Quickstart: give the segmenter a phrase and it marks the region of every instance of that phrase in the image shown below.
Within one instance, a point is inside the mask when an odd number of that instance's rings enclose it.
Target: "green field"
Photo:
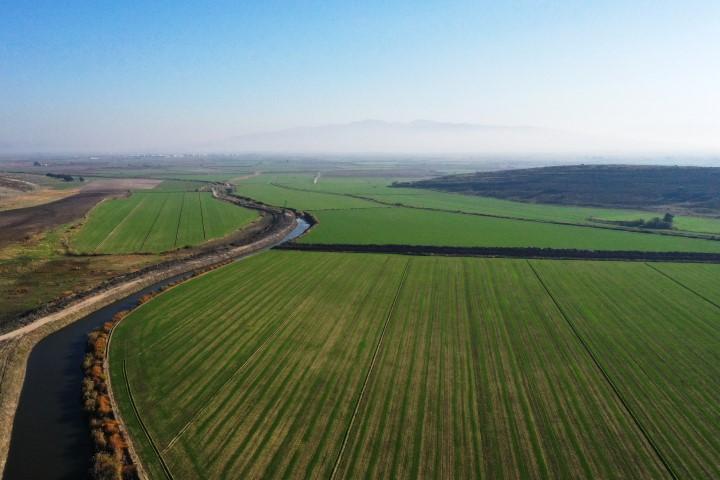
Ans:
[[[207,240],[224,236],[254,220],[258,215],[254,212],[213,198],[211,193],[205,192],[151,190],[147,192],[137,192],[126,198],[105,201],[94,208],[85,224],[72,239],[71,245],[76,251],[84,253],[156,253],[198,244]]]
[[[323,211],[313,212],[320,223],[299,240],[303,243],[336,244],[398,244],[479,247],[530,247],[602,250],[720,252],[720,242],[716,241],[606,229],[562,225],[412,209],[396,208]]]
[[[720,242],[641,232],[630,232],[593,223],[590,218],[607,218],[623,215],[636,217],[658,215],[639,212],[534,204],[414,189],[388,188],[390,180],[381,178],[320,177],[316,184],[312,175],[261,175],[238,182],[237,193],[270,204],[311,211],[321,222],[302,240],[307,243],[400,244],[457,246],[569,248],[600,250],[678,251],[720,252]],[[676,225],[711,233],[715,220],[677,216]],[[558,224],[553,222],[571,223],[584,226]],[[462,215],[463,212],[489,216]]]
[[[594,225],[593,219],[606,220],[624,220],[649,219],[664,214],[657,212],[601,208],[554,205],[519,202],[479,196],[440,192],[429,190],[409,188],[392,188],[388,186],[394,179],[370,177],[320,177],[315,184],[312,175],[262,175],[238,183],[242,186],[248,183],[272,183],[277,185],[308,190],[312,192],[362,196],[388,203],[417,207],[526,219]],[[674,221],[675,229],[681,231],[716,234],[720,232],[720,219],[677,215]],[[281,197],[289,195],[280,188],[268,189],[260,192],[268,203],[278,203]],[[253,194],[256,187],[247,191]],[[293,205],[288,198],[288,205]]]
[[[720,234],[720,219],[683,216],[678,216],[674,217],[673,228],[682,231],[705,233],[716,234]],[[593,217],[598,219],[610,221],[631,221],[640,219],[645,220],[649,220],[654,217],[662,216],[663,214],[647,212],[608,212],[606,213],[594,214]]]
[[[286,206],[304,210],[309,210],[313,211],[331,209],[376,208],[384,206],[360,199],[320,192],[316,193],[286,189],[267,182],[250,182],[239,185],[236,191],[237,195],[248,197],[265,203],[282,207]]]
[[[689,290],[712,280],[705,292],[719,291],[716,266],[597,262],[573,262],[270,252],[224,267],[171,290],[139,308],[115,329],[110,352],[112,382],[121,410],[151,478],[164,478],[162,463],[178,478],[670,478],[670,471],[681,478],[710,478],[720,476],[720,387],[720,308]]]
[[[196,191],[202,187],[206,185],[206,183],[197,181],[177,180],[164,180],[153,188],[151,192],[156,192],[160,191],[165,192],[178,191],[187,192]]]

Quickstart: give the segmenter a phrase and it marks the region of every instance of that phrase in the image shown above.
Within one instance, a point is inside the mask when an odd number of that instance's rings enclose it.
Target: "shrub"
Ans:
[[[124,469],[123,470],[122,474],[124,480],[135,480],[139,479],[137,468],[135,465],[127,465],[122,468]]]
[[[93,365],[95,361],[94,357],[91,353],[87,353],[84,358],[83,360],[82,369],[86,371],[90,369]]]
[[[97,408],[96,412],[100,415],[110,415],[112,412],[111,404],[108,395],[101,395],[97,397]]]
[[[107,443],[104,432],[98,429],[94,429],[90,432],[97,451],[103,450],[107,448]]]
[[[124,454],[124,451],[127,446],[121,435],[119,433],[115,433],[109,436],[108,443],[109,448],[115,457],[121,460]]]
[[[117,480],[121,479],[121,473],[122,465],[116,458],[109,454],[104,452],[101,452],[95,455],[92,470],[93,477],[97,480]]]
[[[119,433],[119,429],[118,422],[114,420],[108,420],[103,423],[103,431],[107,434],[109,435]]]

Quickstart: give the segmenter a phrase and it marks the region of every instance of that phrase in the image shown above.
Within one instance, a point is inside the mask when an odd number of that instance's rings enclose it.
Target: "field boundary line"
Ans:
[[[168,197],[165,197],[160,207],[159,208],[155,218],[154,219],[147,233],[146,234],[140,247],[141,251],[144,247],[145,243],[149,237],[152,232],[157,221],[166,203],[167,203]]]
[[[128,396],[134,413],[143,431],[148,439],[150,444],[157,456],[163,470],[167,477],[172,480],[174,478],[161,453],[158,449],[150,433],[140,415],[135,402],[127,375],[125,358],[123,358],[123,378],[125,382],[128,393]]]
[[[587,250],[544,247],[499,247],[477,246],[451,246],[396,244],[358,244],[326,243],[305,243],[290,242],[277,246],[276,249],[303,251],[355,253],[375,253],[422,256],[430,255],[472,257],[507,258],[561,260],[600,261],[645,262],[662,262],[720,264],[720,252],[675,252],[628,250],[621,251],[607,250]]]
[[[407,273],[409,268],[410,258],[406,263],[398,286],[384,323],[366,375],[349,423],[343,438],[342,444],[329,480],[334,480],[340,466],[343,455],[348,443],[350,434],[358,414],[363,399],[381,347],[383,342],[387,327],[394,312],[401,291],[407,277]]]
[[[137,205],[134,206],[123,218],[105,237],[93,250],[93,253],[97,251],[115,232],[132,214],[143,202],[143,200],[140,200]]]
[[[205,227],[204,216],[203,210],[204,208],[203,196],[198,191],[198,200],[200,205],[201,223],[203,231],[203,239],[207,241],[207,236]]]
[[[180,225],[182,222],[182,215],[184,208],[185,200],[186,196],[186,192],[183,192],[181,207],[178,218],[178,224],[177,222],[176,233],[175,241],[172,247],[176,248],[178,240]]]
[[[679,478],[661,452],[659,448],[651,438],[649,434],[631,408],[607,372],[589,346],[579,333],[574,324],[568,317],[535,268],[529,260],[526,261],[528,265],[545,291],[552,301],[562,317],[604,378],[647,442],[667,471],[674,480]]]
[[[645,265],[685,289],[717,308],[720,309],[720,304],[716,303],[710,299],[688,286],[684,284],[670,275],[655,267],[646,262],[645,261]]]
[[[272,182],[269,183],[275,187],[304,192],[326,194],[358,199],[391,207],[431,211],[451,214],[464,215],[537,223],[580,227],[607,230],[623,231],[627,232],[674,237],[720,241],[720,236],[703,232],[681,231],[677,233],[670,231],[663,231],[659,229],[642,229],[630,227],[613,226],[594,223],[581,223],[569,221],[544,219],[479,212],[473,212],[459,209],[455,210],[435,207],[411,205],[400,203],[394,203],[358,194],[323,191],[318,191]],[[405,194],[409,196],[416,194]]]

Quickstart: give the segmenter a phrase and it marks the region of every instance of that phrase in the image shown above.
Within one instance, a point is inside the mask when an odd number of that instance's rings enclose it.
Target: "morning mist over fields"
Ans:
[[[40,1],[29,11],[20,3],[5,3],[0,20],[0,104],[0,154],[39,152],[233,152],[392,153],[544,153],[713,155],[720,152],[720,128],[715,118],[720,106],[720,8],[716,2],[477,2],[365,2],[353,5],[333,1],[316,4],[223,2],[143,5]]]

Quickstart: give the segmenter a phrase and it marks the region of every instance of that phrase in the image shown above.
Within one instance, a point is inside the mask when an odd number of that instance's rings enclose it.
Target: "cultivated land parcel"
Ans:
[[[720,476],[720,389],[716,388],[720,370],[720,269],[715,265],[540,261],[349,254],[270,252],[223,268],[173,289],[141,307],[116,327],[110,351],[112,381],[123,415],[152,478],[165,478],[163,463],[175,478],[303,478],[307,477],[558,478],[710,478]]]
[[[137,192],[126,198],[107,201],[96,207],[91,213],[86,223],[72,241],[72,245],[78,252],[89,253],[156,253],[199,244],[211,239],[224,236],[252,221],[258,216],[255,212],[216,199],[208,192],[174,190],[181,187],[184,182],[174,182],[157,191]]]
[[[415,189],[389,188],[390,179],[321,177],[315,184],[313,177],[297,175],[263,175],[239,182],[237,193],[274,205],[290,206],[312,212],[321,222],[300,242],[327,244],[397,244],[472,247],[529,247],[598,250],[720,252],[720,241],[680,236],[684,232],[638,232],[610,228],[591,222],[592,218],[611,218],[621,215],[631,215],[635,218],[648,217],[648,212],[631,212],[620,210],[541,205]],[[686,233],[715,232],[720,226],[720,220],[679,216],[678,225],[697,226],[699,231]]]
[[[229,265],[175,287],[141,306],[114,329],[110,351],[112,386],[133,441],[151,478],[716,478],[720,470],[720,265],[702,264],[505,259],[272,251]],[[297,242],[321,244],[374,244],[499,247],[531,247],[658,252],[720,252],[720,220],[679,214],[668,231],[649,231],[599,222],[653,217],[664,212],[529,203],[412,188],[389,187],[405,170],[415,180],[422,174],[398,168],[358,175],[358,166],[295,165],[277,162],[262,174],[264,164],[249,159],[226,170],[152,171],[165,180],[152,190],[99,204],[78,229],[66,225],[43,250],[55,249],[69,238],[72,253],[138,252],[144,255],[81,256],[102,264],[120,256],[152,260],[167,257],[155,254],[221,237],[252,221],[255,215],[199,191],[206,181],[235,182],[237,195],[311,212],[320,222]]]

